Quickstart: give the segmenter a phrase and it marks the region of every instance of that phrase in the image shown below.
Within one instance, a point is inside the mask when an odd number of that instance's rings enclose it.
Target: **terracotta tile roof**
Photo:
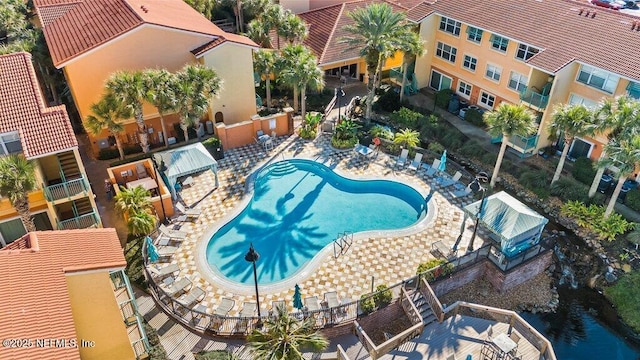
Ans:
[[[247,37],[229,33],[226,34],[215,39],[191,51],[194,56],[199,57],[208,51],[217,47],[225,43],[230,42],[241,44],[257,48],[260,46],[258,45]]]
[[[226,33],[183,1],[179,0],[35,0],[36,8],[44,27],[44,33],[54,64],[59,66],[81,54],[86,52],[144,24],[150,24],[207,35],[214,37],[223,36],[226,40],[251,46],[257,46],[251,40],[243,36]]]
[[[583,62],[635,80],[640,80],[640,56],[638,56],[638,44],[640,40],[640,31],[632,30],[632,24],[639,19],[623,13],[569,0],[540,1],[524,0],[476,0],[472,1],[450,0],[441,0],[430,2],[425,2],[410,10],[407,16],[414,21],[419,21],[433,12],[543,49],[539,54],[529,59],[528,63],[534,66],[553,73],[573,61]]]
[[[18,131],[25,157],[31,158],[76,147],[77,143],[71,124],[64,106],[46,107],[32,63],[30,54],[23,52],[0,56],[0,133]]]
[[[365,7],[372,3],[385,2],[391,5],[394,11],[399,12],[405,12],[407,9],[397,4],[398,0],[358,0],[337,5],[316,9],[298,14],[309,26],[309,36],[305,39],[304,44],[312,49],[314,53],[318,58],[319,64],[322,65],[355,58],[359,58],[359,49],[351,47],[347,44],[340,42],[341,37],[351,35],[342,29],[346,25],[353,24],[352,19],[348,15],[348,13],[358,8]]]
[[[86,229],[80,230],[32,232],[15,242],[22,243],[19,250],[11,246],[0,249],[0,270],[2,277],[0,284],[0,292],[5,300],[0,310],[0,332],[5,338],[26,339],[44,338],[53,339],[76,339],[77,335],[73,319],[65,274],[71,272],[92,269],[123,268],[126,264],[115,229]],[[34,347],[11,349],[0,346],[0,358],[8,360],[37,359],[81,359],[78,348],[63,347],[38,348]]]

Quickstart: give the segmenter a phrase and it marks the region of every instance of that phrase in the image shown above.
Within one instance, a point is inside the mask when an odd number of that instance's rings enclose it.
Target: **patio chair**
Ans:
[[[257,307],[256,303],[250,302],[244,302],[243,307],[240,312],[240,317],[254,317],[257,311]]]
[[[163,283],[165,284],[165,290],[168,296],[175,297],[185,291],[192,285],[191,281],[186,278],[181,278],[178,280],[172,277],[167,277]]]
[[[263,144],[264,149],[265,151],[269,151],[273,149],[273,141],[270,137],[269,139],[265,140]]]
[[[400,156],[398,157],[396,162],[395,167],[399,167],[402,168],[405,164],[407,160],[409,150],[407,149],[403,149],[401,152]]]
[[[270,316],[275,317],[278,313],[278,309],[281,308],[286,310],[286,305],[285,301],[281,300],[276,300],[278,301],[272,301],[272,305],[270,310],[269,313]]]
[[[204,290],[199,287],[196,287],[190,291],[180,299],[177,300],[178,302],[179,303],[187,308],[191,308],[195,303],[200,301],[201,299],[199,298],[203,297],[206,293]]]
[[[234,306],[235,305],[235,301],[231,299],[227,298],[222,298],[220,305],[217,307],[214,313],[217,315],[222,316],[226,316],[231,310]]]
[[[264,135],[264,132],[262,130],[258,130],[256,133],[257,137],[259,138],[259,137]]]
[[[450,193],[455,198],[463,197],[469,195],[472,191],[468,186],[463,189],[456,190]]]
[[[337,292],[333,291],[332,292],[328,292],[324,294],[324,299],[327,304],[328,309],[329,308],[335,308],[339,306],[340,306],[340,301],[338,298]]]
[[[159,268],[158,268],[154,266],[150,266],[149,269],[155,277],[157,279],[161,280],[169,276],[173,276],[173,273],[177,272],[180,270],[178,265],[176,264],[170,264],[170,265]]]
[[[510,335],[509,333],[509,337],[516,345],[516,346],[510,353],[510,355],[515,356],[517,352],[517,349],[519,344],[520,336],[516,333],[512,331]]]
[[[435,158],[432,164],[429,168],[426,173],[427,176],[433,176],[438,170],[439,165],[440,167],[440,160]]]
[[[459,181],[462,176],[462,174],[458,171],[456,171],[456,172],[452,178],[447,177],[443,177],[438,181],[441,186],[443,187],[447,187],[452,185]]]
[[[159,227],[159,231],[163,234],[171,239],[184,239],[186,238],[188,234],[186,232],[182,231],[175,230],[168,228],[166,225],[162,224]]]
[[[177,251],[177,247],[171,246],[160,246],[157,248],[157,252],[160,258],[164,258],[171,257]]]
[[[408,167],[409,170],[417,171],[420,167],[422,163],[423,154],[421,153],[416,153],[414,160],[411,163]]]
[[[181,185],[183,188],[192,186],[194,182],[194,180],[192,176],[188,176],[188,177],[184,179],[181,183]]]
[[[136,172],[138,176],[138,179],[146,178],[149,177],[146,168],[143,163],[138,163],[136,166]]]
[[[178,210],[179,211],[187,218],[197,219],[200,216],[202,212],[200,209],[187,208],[179,202],[178,203],[177,201],[175,205]]]
[[[321,309],[318,298],[315,296],[311,297],[308,297],[304,299],[304,304],[308,312],[309,311],[316,311]]]
[[[173,238],[163,235],[161,235],[158,240],[157,243],[158,246],[167,246],[170,244],[179,244],[185,239],[183,238]]]

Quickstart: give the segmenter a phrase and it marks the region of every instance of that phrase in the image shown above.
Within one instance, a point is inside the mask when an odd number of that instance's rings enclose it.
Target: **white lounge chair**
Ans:
[[[468,195],[473,192],[472,191],[468,186],[463,189],[456,190],[452,192],[451,193],[454,198],[463,197]]]
[[[328,292],[324,294],[324,298],[328,308],[336,308],[341,305],[340,304],[340,300],[338,298],[337,292],[333,291],[334,292]]]
[[[203,297],[206,293],[204,290],[199,287],[195,287],[195,289],[193,289],[181,298],[177,300],[178,302],[187,308],[191,308],[195,303],[199,301],[201,297]]]
[[[177,272],[180,270],[178,265],[176,264],[172,264],[159,268],[154,267],[156,266],[150,266],[149,269],[152,272],[156,279],[160,279],[161,280],[169,276],[173,275],[173,273]]]
[[[188,234],[186,232],[175,230],[169,228],[163,224],[162,223],[159,227],[159,231],[166,236],[172,239],[182,239],[186,238]]]
[[[234,306],[235,305],[235,301],[231,299],[227,298],[222,298],[220,305],[217,307],[214,313],[217,315],[222,316],[226,316],[231,310]]]
[[[177,251],[177,247],[171,246],[158,246],[157,251],[158,254],[160,258],[164,258],[171,257]]]
[[[193,185],[194,181],[193,177],[192,176],[188,176],[188,177],[184,179],[181,183],[181,185],[184,189],[184,187],[189,187]]]
[[[196,219],[201,215],[202,211],[199,209],[187,208],[179,202],[178,201],[175,205],[175,206],[185,218],[189,218]]]
[[[256,303],[250,302],[244,302],[243,307],[240,312],[240,316],[243,317],[254,317],[257,310],[257,306]]]
[[[417,171],[421,166],[422,162],[423,154],[421,153],[416,153],[414,160],[411,163],[408,167],[409,170]]]
[[[318,298],[315,296],[311,297],[308,297],[304,299],[304,303],[307,310],[308,311],[316,311],[321,309]]]
[[[172,277],[168,277],[164,282],[165,286],[165,290],[167,294],[171,297],[175,297],[185,291],[189,287],[192,285],[191,281],[185,278],[181,278],[176,280]]]
[[[409,150],[407,149],[403,149],[401,152],[400,156],[398,157],[396,162],[395,167],[399,167],[402,168],[405,164],[407,160]]]
[[[429,168],[426,173],[427,176],[433,176],[438,170],[439,165],[440,167],[440,160],[435,158],[432,164]]]
[[[439,182],[439,184],[443,187],[447,187],[452,185],[459,181],[462,176],[462,174],[458,171],[457,171],[452,178],[444,177],[443,176]]]

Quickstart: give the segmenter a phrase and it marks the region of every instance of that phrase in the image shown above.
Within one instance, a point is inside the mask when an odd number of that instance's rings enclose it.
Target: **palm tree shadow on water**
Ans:
[[[261,256],[257,264],[258,268],[258,276],[263,279],[272,279],[279,280],[282,274],[292,272],[290,267],[297,268],[302,265],[297,259],[310,259],[324,247],[314,243],[311,239],[320,239],[326,237],[328,233],[320,231],[320,225],[302,225],[312,217],[311,207],[317,199],[322,189],[328,183],[324,177],[313,190],[305,194],[301,202],[290,211],[286,212],[285,203],[296,196],[290,191],[275,202],[275,214],[255,209],[250,206],[242,212],[250,210],[251,223],[240,223],[234,228],[242,238],[228,245],[222,246],[219,252],[226,261],[226,264],[216,264],[223,273],[239,274],[240,282],[249,282],[253,276],[251,266],[244,260],[244,256],[249,247],[249,242],[252,242],[256,250]]]

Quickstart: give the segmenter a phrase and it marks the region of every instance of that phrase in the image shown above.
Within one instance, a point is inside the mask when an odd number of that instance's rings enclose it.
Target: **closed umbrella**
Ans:
[[[159,255],[157,251],[157,249],[153,243],[151,237],[147,236],[146,238],[146,242],[147,252],[149,259],[152,263],[157,262],[159,259]]]
[[[302,309],[304,306],[302,300],[302,298],[300,288],[298,284],[296,284],[295,287],[295,289],[293,297],[293,306],[298,309]]]
[[[445,149],[441,157],[439,166],[438,167],[438,171],[440,172],[444,172],[446,168],[447,155],[447,151]]]

